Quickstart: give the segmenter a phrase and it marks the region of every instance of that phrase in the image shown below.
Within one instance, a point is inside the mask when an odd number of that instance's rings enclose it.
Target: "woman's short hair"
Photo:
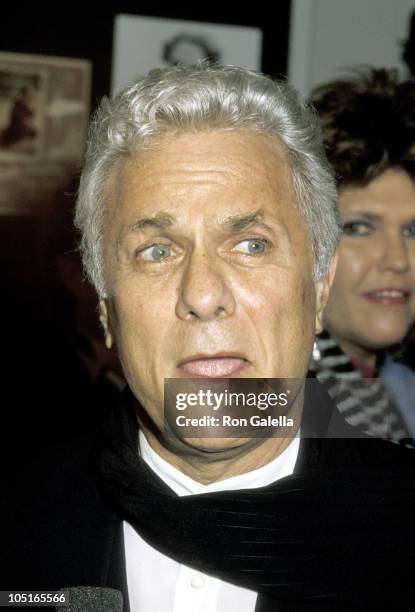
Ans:
[[[393,70],[363,68],[352,73],[349,79],[331,81],[318,87],[312,92],[311,101],[319,114],[322,125],[323,139],[329,161],[333,167],[338,185],[351,184],[366,184],[389,168],[402,168],[415,178],[415,81],[399,82],[397,72]]]
[[[338,240],[339,231],[334,180],[321,143],[320,130],[316,113],[300,100],[294,90],[287,84],[241,68],[202,64],[193,68],[181,66],[154,70],[125,89],[112,100],[104,98],[91,123],[85,165],[81,179],[74,224],[81,230],[81,249],[86,272],[102,298],[107,295],[104,276],[103,245],[106,205],[106,188],[115,162],[140,150],[154,137],[173,132],[201,132],[211,130],[236,130],[247,129],[275,137],[288,152],[298,209],[308,222],[315,263],[315,278],[322,278],[326,273]]]

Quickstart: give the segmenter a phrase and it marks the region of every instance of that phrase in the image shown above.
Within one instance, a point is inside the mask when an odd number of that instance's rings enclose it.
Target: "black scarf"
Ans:
[[[401,603],[400,609],[412,609],[415,598],[415,582],[412,575],[415,558],[415,538],[414,521],[415,493],[413,452],[376,440],[326,440],[311,438],[301,440],[299,459],[294,474],[263,488],[178,497],[145,463],[138,454],[138,431],[133,402],[113,413],[104,425],[96,457],[101,488],[109,503],[154,547],[177,561],[224,580],[259,592],[280,601],[340,605],[352,605],[354,609],[368,609]],[[303,431],[307,431],[306,416],[313,411],[313,428],[318,422],[319,436],[333,415],[331,406],[319,420],[314,417],[321,408],[321,399],[307,395]],[[376,445],[381,445],[380,454],[388,447],[405,457],[401,465],[375,465]],[[357,447],[368,443],[372,466],[359,464]]]

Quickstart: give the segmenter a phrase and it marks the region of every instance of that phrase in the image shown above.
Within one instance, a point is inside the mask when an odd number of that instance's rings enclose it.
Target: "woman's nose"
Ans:
[[[399,234],[392,234],[392,233],[387,236],[383,242],[383,247],[381,252],[381,256],[379,260],[379,267],[383,272],[388,270],[397,273],[401,273],[406,272],[409,268],[410,262],[407,242],[404,237]]]

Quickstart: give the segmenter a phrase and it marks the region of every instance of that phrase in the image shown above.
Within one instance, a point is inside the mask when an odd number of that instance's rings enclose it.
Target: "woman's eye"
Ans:
[[[351,236],[364,236],[368,235],[372,232],[373,228],[368,222],[360,221],[344,221],[343,224],[343,234]]]
[[[402,229],[402,233],[404,237],[408,237],[413,238],[415,237],[415,223],[411,223]]]
[[[263,240],[255,239],[250,239],[239,242],[233,250],[236,250],[241,253],[246,254],[253,255],[260,254],[264,253],[267,247],[267,241]]]
[[[142,250],[138,253],[138,257],[145,260],[150,261],[160,261],[170,256],[172,251],[170,247],[166,245],[160,244],[154,244]]]

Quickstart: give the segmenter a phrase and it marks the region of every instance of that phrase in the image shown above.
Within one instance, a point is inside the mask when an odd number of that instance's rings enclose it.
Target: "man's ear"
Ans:
[[[99,299],[99,319],[103,328],[104,332],[105,340],[105,344],[108,349],[111,349],[113,345],[113,336],[110,327],[108,304],[105,299]]]
[[[322,324],[323,312],[328,300],[331,287],[333,283],[337,266],[338,256],[337,249],[332,258],[328,272],[325,277],[316,283],[316,333],[321,332],[323,328]]]

